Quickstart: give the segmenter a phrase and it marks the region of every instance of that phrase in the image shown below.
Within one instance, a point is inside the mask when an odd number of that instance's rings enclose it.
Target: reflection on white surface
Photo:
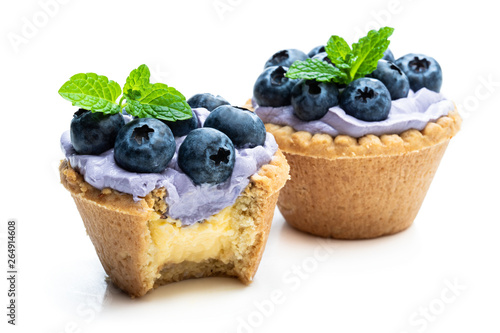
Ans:
[[[192,319],[193,314],[201,311],[216,325],[230,330],[260,327],[274,321],[266,315],[281,316],[286,315],[286,309],[294,299],[302,295],[319,281],[328,276],[328,283],[337,284],[348,276],[355,276],[371,270],[395,269],[404,265],[418,254],[420,246],[418,228],[412,227],[405,232],[392,236],[372,240],[352,241],[343,241],[314,237],[296,230],[286,224],[277,209],[266,251],[253,285],[245,286],[235,279],[227,278],[207,278],[183,281],[159,287],[140,298],[132,299],[109,282],[96,256],[89,260],[73,261],[64,264],[65,272],[51,287],[57,291],[53,296],[59,300],[53,303],[57,306],[59,323],[56,328],[60,330],[77,328],[83,332],[92,332],[110,327],[140,312],[148,318],[160,313],[165,320],[196,326]],[[362,297],[354,288],[351,293],[357,297]],[[337,271],[342,266],[342,272]]]

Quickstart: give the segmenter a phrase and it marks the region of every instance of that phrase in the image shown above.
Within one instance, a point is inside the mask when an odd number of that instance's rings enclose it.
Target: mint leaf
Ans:
[[[350,47],[344,39],[338,36],[331,36],[326,45],[325,50],[329,58],[335,65],[340,64],[344,64],[347,56],[351,51]]]
[[[74,105],[93,112],[102,112],[106,114],[114,114],[120,112],[121,108],[116,102],[117,98],[121,95],[121,88],[117,83],[104,76],[98,75],[94,73],[81,73],[72,76],[59,90],[58,93],[64,98],[70,101]]]
[[[319,59],[307,59],[303,61],[296,61],[292,64],[285,75],[287,77],[293,79],[300,79],[315,80],[321,82],[327,82],[331,81],[336,82],[341,82],[346,79],[346,74],[342,72],[337,68],[330,64]]]
[[[130,90],[136,90],[140,91],[147,88],[150,84],[150,71],[148,67],[144,64],[135,69],[131,72],[127,78],[123,90],[124,93],[130,94]]]
[[[174,88],[162,83],[155,83],[144,86],[139,90],[128,90],[124,95],[127,100],[126,111],[131,115],[143,118],[147,117],[161,119],[169,121],[184,120],[192,117],[192,112],[183,95]]]
[[[368,74],[369,74],[375,70],[377,66],[378,60],[382,58],[384,52],[388,47],[390,43],[388,39],[393,33],[394,29],[389,27],[383,27],[377,31],[373,30],[369,31],[368,35],[362,38],[356,43],[352,45],[352,56],[349,62],[350,67],[349,75],[352,80],[363,77]]]
[[[386,50],[390,43],[388,39],[392,34],[395,29],[388,27],[383,27],[377,31],[372,30],[364,37],[350,47],[344,39],[338,36],[331,36],[325,47],[326,52],[333,65],[331,65],[318,59],[308,59],[304,61],[298,61],[294,62],[288,71],[286,76],[293,79],[313,79],[317,81],[324,82],[330,81],[342,84],[347,84],[372,72],[376,69],[378,62],[383,56],[384,51]]]

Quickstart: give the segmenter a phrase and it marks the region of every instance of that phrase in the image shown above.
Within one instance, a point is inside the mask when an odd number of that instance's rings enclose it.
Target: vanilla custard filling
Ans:
[[[255,241],[255,233],[244,232],[242,228],[246,226],[253,226],[253,222],[250,218],[240,217],[235,221],[234,216],[238,213],[233,205],[208,218],[202,223],[197,223],[187,226],[182,226],[181,222],[172,218],[151,220],[148,222],[152,240],[156,247],[155,253],[153,257],[153,264],[159,267],[169,264],[178,264],[186,261],[198,263],[208,259],[215,259],[224,263],[228,263],[242,258],[245,251]]]

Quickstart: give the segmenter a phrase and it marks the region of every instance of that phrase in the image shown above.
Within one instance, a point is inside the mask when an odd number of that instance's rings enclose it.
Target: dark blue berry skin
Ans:
[[[218,184],[227,180],[232,174],[234,168],[235,158],[235,152],[233,144],[227,135],[213,128],[200,128],[192,131],[188,134],[178,150],[178,164],[182,171],[190,177],[195,184]]]
[[[327,113],[329,108],[338,105],[339,96],[339,92],[335,84],[329,83],[322,83],[312,80],[300,80],[294,87],[292,91],[292,98],[291,100],[295,116],[304,121],[310,121],[320,119]]]
[[[267,68],[273,66],[277,66],[290,67],[295,61],[300,60],[306,60],[308,57],[308,55],[301,51],[297,49],[288,49],[282,50],[277,52],[266,61],[264,68]]]
[[[170,161],[175,153],[176,145],[174,137],[169,127],[159,120],[152,118],[139,118],[131,121],[121,128],[117,136],[114,148],[114,157],[117,164],[124,169],[132,172],[145,173],[158,173],[164,171]]]
[[[284,76],[288,70],[288,67],[276,66],[269,67],[264,70],[257,79],[254,85],[253,94],[256,103],[260,106],[269,106],[276,107],[290,105],[291,101],[291,92],[297,80],[290,79]]]
[[[411,89],[415,92],[424,87],[432,91],[439,92],[442,84],[442,72],[439,63],[434,58],[421,54],[408,54],[396,60],[395,63],[408,77]]]
[[[386,60],[394,63],[395,62],[395,58],[391,50],[390,49],[386,49],[386,52],[385,50],[382,58],[384,60]]]
[[[209,112],[213,110],[219,106],[224,105],[230,105],[230,103],[222,97],[218,95],[216,96],[212,94],[208,93],[204,93],[202,94],[196,94],[189,98],[187,101],[191,108],[206,108]]]
[[[193,116],[191,118],[184,120],[172,121],[160,120],[164,123],[170,128],[174,136],[175,137],[179,137],[187,135],[189,132],[199,127],[199,122],[197,117],[193,112]]]
[[[312,58],[319,59],[326,62],[330,64],[332,64],[332,63],[328,56],[326,52],[321,52],[317,54]]]
[[[387,119],[391,106],[391,97],[389,92],[381,81],[371,78],[364,77],[356,80],[350,83],[344,90],[341,95],[340,102],[340,107],[348,114],[358,119],[365,121],[381,121]]]
[[[236,148],[252,148],[264,144],[266,137],[266,130],[263,122],[256,114],[248,110],[231,106],[220,106],[209,115],[205,121],[204,126],[216,129],[226,134],[232,141]]]
[[[391,96],[391,99],[394,100],[407,97],[410,89],[409,81],[405,73],[401,69],[391,62],[382,59],[378,61],[377,69],[368,76],[377,79],[383,83],[389,91]]]
[[[308,57],[311,58],[315,56],[317,54],[323,52],[325,52],[325,45],[320,45],[314,48],[308,53]]]
[[[93,155],[98,155],[114,147],[115,139],[119,131],[125,124],[122,114],[106,115],[100,112],[93,113],[83,109],[79,109],[74,115],[70,127],[70,135],[72,144],[75,150],[78,154]]]

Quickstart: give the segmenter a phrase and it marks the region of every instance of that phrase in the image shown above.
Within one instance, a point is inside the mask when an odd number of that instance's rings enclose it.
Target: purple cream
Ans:
[[[183,225],[190,225],[207,218],[226,207],[231,206],[249,183],[249,178],[259,170],[261,166],[270,162],[278,147],[274,138],[271,134],[267,133],[265,145],[252,148],[235,149],[236,156],[234,169],[231,177],[226,182],[216,185],[195,185],[187,175],[180,170],[177,163],[177,152],[165,170],[161,173],[140,173],[130,172],[121,168],[115,163],[112,149],[96,156],[90,155],[78,155],[71,144],[69,130],[61,135],[61,148],[72,167],[82,174],[86,182],[99,189],[110,188],[133,195],[134,200],[138,201],[154,189],[165,187],[168,193],[165,199],[168,206],[168,215],[175,219],[180,219]],[[193,109],[194,115],[198,117],[201,127],[209,113],[206,109]],[[176,138],[177,150],[185,137]]]
[[[345,113],[345,111],[338,106],[330,108],[326,115],[318,120],[306,122],[299,119],[294,115],[292,106],[276,107],[265,107],[257,106],[255,110],[256,114],[266,123],[271,123],[284,126],[289,126],[298,131],[306,131],[314,134],[321,133],[328,134],[332,136],[343,135],[348,135],[357,138],[369,134],[379,135],[386,134],[399,134],[409,129],[415,129],[420,130],[424,129],[427,123],[446,115],[455,108],[453,102],[447,99],[441,94],[424,88],[415,93],[410,92],[407,98],[403,98],[393,101],[389,115],[387,119],[379,122],[369,122],[360,120]]]

